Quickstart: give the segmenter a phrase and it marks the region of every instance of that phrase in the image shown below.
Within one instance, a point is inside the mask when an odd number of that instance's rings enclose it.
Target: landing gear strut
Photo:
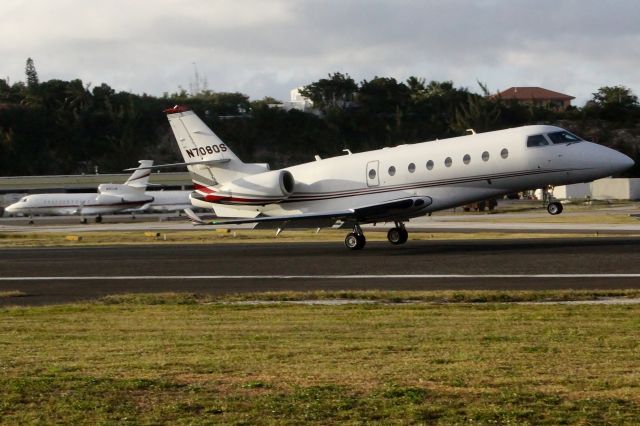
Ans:
[[[356,224],[353,229],[353,232],[349,233],[345,238],[345,246],[352,250],[359,250],[363,248],[366,243],[366,239],[364,235],[360,226]]]
[[[408,239],[408,232],[404,225],[401,221],[395,221],[395,227],[390,229],[388,232],[387,237],[390,243],[394,245],[398,245],[406,243]]]
[[[546,206],[547,212],[552,215],[557,215],[563,212],[563,205],[557,201],[553,201],[553,187],[549,186],[542,189],[543,195],[543,202]]]

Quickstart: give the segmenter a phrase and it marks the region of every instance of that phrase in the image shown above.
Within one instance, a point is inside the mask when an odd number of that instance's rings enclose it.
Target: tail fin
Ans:
[[[130,187],[135,188],[139,188],[146,189],[151,172],[151,169],[136,169],[133,173],[129,178],[124,184]],[[139,160],[139,167],[148,167],[153,165],[153,160]]]
[[[185,162],[193,180],[196,185],[212,186],[237,179],[244,176],[262,172],[268,170],[268,166],[256,164],[247,164],[241,161],[224,142],[219,139],[213,132],[193,111],[181,106],[176,106],[165,111]]]

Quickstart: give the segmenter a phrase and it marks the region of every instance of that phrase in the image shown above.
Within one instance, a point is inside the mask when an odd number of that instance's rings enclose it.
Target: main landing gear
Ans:
[[[366,245],[366,239],[360,226],[356,224],[353,229],[345,238],[345,246],[352,250],[360,250]],[[388,239],[391,244],[396,245],[404,244],[408,239],[408,233],[402,221],[395,221],[395,226],[388,231],[387,236]]]
[[[345,246],[352,250],[359,250],[363,248],[366,243],[366,239],[364,235],[360,226],[357,223],[354,227],[353,232],[349,233],[345,238]]]
[[[395,221],[395,227],[390,229],[387,234],[388,241],[394,245],[400,245],[405,243],[408,239],[408,232],[405,227],[403,223],[399,221]]]

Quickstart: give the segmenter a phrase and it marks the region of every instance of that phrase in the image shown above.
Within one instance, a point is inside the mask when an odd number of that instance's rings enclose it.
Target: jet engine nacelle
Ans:
[[[283,200],[287,198],[293,193],[295,181],[291,173],[286,170],[277,170],[246,176],[223,184],[219,187],[219,193],[228,193],[234,197],[244,197],[269,198],[271,202],[275,202]]]
[[[153,197],[146,195],[144,191],[139,188],[134,188],[127,185],[119,184],[102,184],[98,186],[98,194],[96,198],[96,201],[101,204],[116,204],[128,202],[145,202],[152,201]]]
[[[96,202],[100,204],[119,204],[124,203],[124,198],[120,195],[111,194],[107,193],[100,193],[102,194],[98,194],[96,198]]]

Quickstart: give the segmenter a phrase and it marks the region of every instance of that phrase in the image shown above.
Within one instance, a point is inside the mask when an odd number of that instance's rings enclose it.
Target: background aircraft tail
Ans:
[[[139,188],[146,189],[151,172],[151,169],[136,169],[132,174],[127,180],[124,185],[134,188]],[[139,167],[148,167],[153,165],[153,160],[139,160]]]
[[[165,111],[184,160],[190,173],[196,189],[200,186],[208,187],[227,182],[249,175],[269,171],[268,164],[248,164],[241,161],[224,142],[220,140],[206,124],[192,111],[184,107],[177,106]]]

